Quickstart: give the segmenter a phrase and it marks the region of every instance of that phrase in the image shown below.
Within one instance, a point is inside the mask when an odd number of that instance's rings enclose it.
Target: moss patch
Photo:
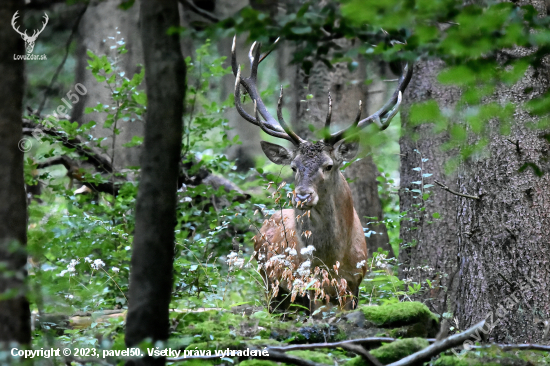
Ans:
[[[334,361],[326,354],[321,352],[315,351],[301,350],[297,350],[299,351],[290,351],[286,353],[300,358],[303,359],[309,360],[313,362],[333,365]]]
[[[396,327],[410,325],[416,323],[420,323],[437,322],[438,320],[435,314],[434,314],[423,304],[419,302],[400,302],[381,306],[364,306],[360,308],[367,320],[372,322],[379,326],[390,327]]]
[[[424,348],[428,347],[429,343],[426,339],[420,338],[408,338],[406,339],[398,340],[394,342],[386,344],[378,348],[371,351],[371,354],[378,359],[381,363],[386,364],[394,362],[399,360],[423,349]]]
[[[487,349],[485,350],[480,350],[475,353],[466,353],[463,358],[448,355],[442,356],[434,363],[434,366],[531,366],[548,364],[548,356],[547,354],[530,351],[510,351],[506,352],[499,350]]]
[[[241,366],[276,366],[278,365],[276,362],[264,360],[259,360],[256,359],[252,360],[246,360],[238,364]]]

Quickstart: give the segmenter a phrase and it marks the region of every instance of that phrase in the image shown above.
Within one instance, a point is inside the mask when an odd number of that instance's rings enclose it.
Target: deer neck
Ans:
[[[354,210],[350,187],[343,176],[340,172],[335,178],[334,183],[329,191],[323,192],[322,198],[319,203],[311,210],[309,218],[305,211],[295,209],[295,216],[303,215],[303,218],[297,220],[296,225],[298,233],[304,246],[313,245],[316,249],[315,255],[319,255],[321,251],[324,253],[335,252],[335,258],[339,257],[337,253],[342,253],[342,249],[339,244],[348,242],[351,238],[354,221]],[[311,236],[307,237],[304,235],[307,231],[311,232]]]

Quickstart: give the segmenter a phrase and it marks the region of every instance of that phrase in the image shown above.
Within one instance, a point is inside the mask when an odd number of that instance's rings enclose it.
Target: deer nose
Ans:
[[[308,193],[304,194],[296,194],[296,201],[307,202],[311,196],[311,193]]]

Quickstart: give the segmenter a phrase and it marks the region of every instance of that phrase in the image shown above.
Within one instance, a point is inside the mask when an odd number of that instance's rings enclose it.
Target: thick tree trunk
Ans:
[[[548,245],[550,241],[550,177],[548,171],[548,156],[550,149],[548,142],[541,136],[541,132],[529,127],[530,123],[537,122],[538,118],[528,115],[523,106],[525,102],[549,89],[548,70],[539,70],[537,75],[530,68],[520,82],[510,87],[500,86],[492,99],[501,104],[514,102],[515,108],[510,136],[499,135],[499,122],[496,118],[489,122],[489,155],[467,160],[460,175],[460,191],[479,196],[479,200],[460,198],[458,215],[459,229],[460,271],[461,277],[456,315],[462,328],[492,314],[495,327],[488,337],[500,342],[521,343],[544,343],[548,341],[548,319],[550,315],[550,253]],[[525,163],[533,163],[544,170],[542,177],[536,176],[531,168],[522,172],[518,171]],[[530,1],[543,14],[547,14],[544,2]],[[517,49],[512,51],[518,55],[529,51]]]
[[[169,335],[169,308],[173,279],[174,239],[174,227],[176,220],[176,194],[179,162],[181,151],[183,103],[185,91],[185,66],[181,52],[178,35],[166,35],[168,29],[179,25],[177,0],[142,0],[140,17],[142,42],[144,49],[148,103],[143,151],[141,162],[141,173],[136,208],[136,225],[131,264],[130,291],[129,306],[126,333],[126,343],[129,347],[137,345],[146,338],[150,338],[154,342],[158,340],[167,340]],[[161,365],[165,362],[164,358],[159,359],[145,358],[135,364]]]
[[[354,74],[349,71],[346,63],[337,63],[331,71],[323,63],[317,62],[311,70],[310,75],[306,76],[302,69],[298,69],[294,87],[295,93],[293,97],[296,103],[296,113],[294,121],[298,121],[296,128],[300,136],[309,137],[314,136],[308,128],[309,123],[313,125],[317,131],[324,127],[328,105],[328,92],[330,91],[332,99],[332,118],[333,124],[341,128],[350,125],[356,117],[359,99],[363,101],[363,116],[367,115],[368,109],[375,109],[370,107],[368,88],[363,87],[366,76],[364,69],[360,67]],[[382,208],[378,194],[377,169],[371,157],[366,155],[367,151],[363,150],[359,155],[362,159],[357,161],[345,170],[344,174],[346,178],[353,181],[350,185],[355,208],[360,218],[363,226],[378,233],[367,238],[368,253],[372,254],[380,247],[389,252],[393,257],[393,251],[390,245],[386,227],[382,224],[370,224],[375,216],[379,221],[383,219]],[[307,94],[313,94],[313,99],[307,99]]]
[[[430,191],[429,200],[423,200],[422,195],[411,190],[416,189],[423,190],[423,186],[412,182],[420,182],[434,185],[434,179],[452,186],[456,184],[456,174],[445,175],[444,165],[454,152],[445,152],[440,148],[448,139],[447,133],[434,134],[432,124],[424,124],[414,127],[410,125],[408,112],[412,103],[419,103],[431,100],[436,101],[440,109],[453,108],[460,95],[457,89],[440,85],[436,80],[437,75],[444,65],[443,61],[425,61],[414,64],[414,74],[405,94],[401,117],[402,123],[400,181],[400,211],[408,212],[400,227],[400,237],[402,241],[399,258],[403,264],[400,268],[400,279],[411,279],[415,282],[421,282],[429,279],[433,285],[427,292],[417,295],[417,299],[424,300],[434,312],[441,314],[451,308],[454,297],[454,286],[451,281],[454,277],[457,267],[458,242],[456,216],[458,197],[436,186],[425,188],[424,192]],[[415,141],[411,137],[414,132],[420,137]],[[433,218],[435,213],[440,215],[439,219]],[[433,174],[423,178],[422,174]]]
[[[95,107],[98,103],[105,104],[112,104],[111,93],[104,82],[99,83],[88,69],[87,57],[87,50],[91,50],[99,56],[106,55],[114,56],[115,50],[109,48],[114,44],[113,36],[118,40],[123,39],[128,52],[120,57],[121,71],[125,71],[125,77],[130,78],[136,73],[140,72],[139,64],[143,64],[143,54],[141,42],[139,38],[139,2],[135,3],[132,7],[126,10],[119,9],[120,1],[116,0],[109,0],[100,2],[92,1],[88,7],[80,23],[77,35],[77,47],[76,54],[77,58],[75,83],[82,83],[87,89],[87,93],[80,102],[75,105],[72,111],[71,119],[82,124],[94,120],[97,124],[92,131],[95,138],[105,138],[101,145],[107,147],[108,156],[113,155],[111,150],[113,134],[111,128],[103,128],[106,113],[97,113],[83,114],[86,107]],[[128,148],[121,145],[130,142],[133,136],[143,136],[143,122],[138,120],[133,122],[119,120],[116,125],[120,132],[116,137],[114,159],[114,167],[118,169],[139,165],[140,146]]]
[[[14,60],[14,55],[25,55],[24,40],[11,28],[11,19],[15,12],[19,11],[19,21],[23,21],[24,0],[6,0],[0,4],[0,75],[2,75],[0,93],[0,164],[0,300],[0,348],[11,347],[10,342],[17,342],[21,344],[29,344],[31,340],[30,317],[29,304],[25,296],[26,288],[25,284],[27,255],[25,248],[27,240],[26,232],[27,226],[26,193],[25,193],[23,167],[23,153],[18,145],[22,138],[22,102],[25,82],[24,75],[24,60]]]

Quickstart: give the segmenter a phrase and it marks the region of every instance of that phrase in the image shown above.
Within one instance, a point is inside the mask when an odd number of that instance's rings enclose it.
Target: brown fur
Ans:
[[[341,263],[337,274],[333,271],[329,274],[338,279],[343,278],[347,281],[348,289],[355,297],[358,293],[358,288],[366,273],[367,265],[357,269],[357,263],[367,259],[367,246],[362,226],[354,208],[350,188],[344,177],[337,168],[340,164],[337,153],[331,146],[317,144],[309,145],[308,149],[298,149],[291,154],[292,163],[296,171],[296,191],[313,192],[318,196],[318,202],[310,208],[310,216],[303,210],[297,208],[280,210],[266,221],[254,239],[255,243],[256,259],[261,255],[265,255],[259,262],[263,263],[274,255],[282,254],[287,247],[295,248],[298,254],[291,265],[293,272],[306,259],[299,252],[310,244],[317,249],[313,252],[314,258],[311,268],[325,265],[331,270],[336,262]],[[337,295],[335,287],[326,285],[322,288],[334,301]],[[275,272],[271,274],[270,285],[282,274]],[[327,164],[334,164],[333,170],[326,171]],[[301,233],[311,231],[311,235],[308,239]],[[288,290],[288,285],[281,280],[281,287]],[[350,308],[352,302],[348,299],[346,307]],[[296,220],[296,215],[304,215],[300,220]]]

